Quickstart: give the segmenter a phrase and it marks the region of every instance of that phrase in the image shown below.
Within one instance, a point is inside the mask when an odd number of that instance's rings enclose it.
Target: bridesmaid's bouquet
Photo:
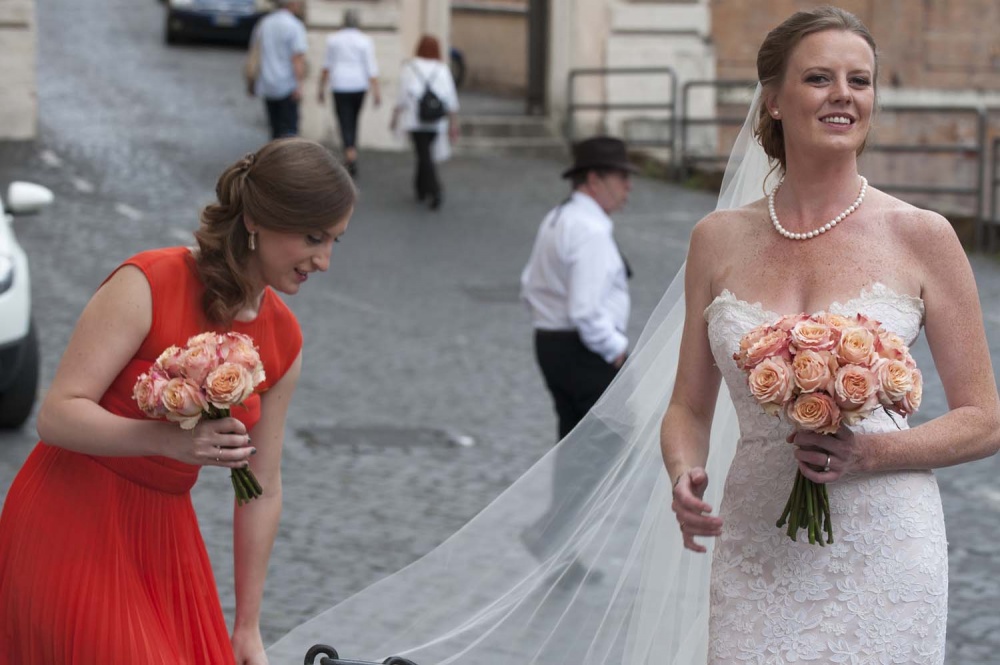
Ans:
[[[922,396],[922,376],[903,339],[883,328],[879,322],[859,314],[853,318],[829,313],[787,315],[770,324],[758,326],[743,336],[733,357],[738,367],[747,373],[750,393],[768,414],[778,416],[783,413],[798,429],[833,435],[843,425],[856,425],[880,408],[906,417],[918,410]],[[824,545],[823,532],[827,537],[826,543],[834,542],[829,501],[825,484],[814,483],[797,472],[793,488],[783,513],[776,523],[779,528],[788,523],[787,534],[794,541],[799,529],[807,529],[810,544]]]
[[[152,418],[163,418],[178,423],[182,429],[191,430],[202,419],[220,419],[229,416],[231,407],[242,404],[265,378],[263,365],[253,341],[249,336],[234,332],[220,333],[206,332],[190,338],[183,347],[171,346],[162,352],[149,371],[138,376],[133,392],[133,397],[145,415]],[[248,468],[231,469],[231,478],[239,506],[264,493],[252,471]]]

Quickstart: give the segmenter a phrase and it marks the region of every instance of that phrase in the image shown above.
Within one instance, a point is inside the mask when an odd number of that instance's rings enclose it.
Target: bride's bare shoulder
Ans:
[[[880,203],[889,231],[908,246],[917,251],[928,251],[933,252],[941,248],[941,244],[960,244],[954,227],[951,222],[939,213],[918,207],[889,195],[881,193],[883,199]]]
[[[724,246],[736,241],[747,233],[753,233],[758,228],[762,219],[766,219],[767,214],[766,201],[762,199],[739,208],[718,210],[708,214],[697,223],[693,229],[691,243],[701,243],[715,246],[719,245]]]

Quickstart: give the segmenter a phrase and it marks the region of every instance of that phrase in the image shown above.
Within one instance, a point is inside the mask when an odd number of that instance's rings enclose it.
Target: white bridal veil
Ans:
[[[397,654],[422,665],[635,665],[704,663],[706,659],[710,555],[684,551],[671,505],[671,488],[659,451],[659,426],[673,387],[684,317],[683,268],[676,276],[652,314],[626,365],[595,407],[564,440],[458,532],[421,559],[295,628],[267,651],[273,664],[301,663],[307,650],[316,643],[330,644],[346,659],[378,661]],[[751,131],[761,95],[759,85],[730,160],[717,208],[737,207],[760,198],[769,163]],[[711,480],[705,499],[717,509],[738,436],[736,417],[726,389],[722,388],[713,423],[707,472]],[[548,509],[554,469],[577,480],[577,494]]]

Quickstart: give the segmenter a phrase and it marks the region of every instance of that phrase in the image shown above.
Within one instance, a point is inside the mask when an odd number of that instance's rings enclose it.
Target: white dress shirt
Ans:
[[[521,276],[521,296],[531,309],[533,326],[542,330],[578,330],[584,345],[610,363],[627,350],[628,342],[626,334],[630,305],[625,264],[613,236],[613,222],[594,199],[576,190],[567,202],[549,213],[540,226],[530,258]]]
[[[379,74],[372,39],[356,28],[344,28],[333,33],[327,37],[324,66],[329,72],[329,89],[335,92],[360,92],[368,90],[370,79],[376,78]]]

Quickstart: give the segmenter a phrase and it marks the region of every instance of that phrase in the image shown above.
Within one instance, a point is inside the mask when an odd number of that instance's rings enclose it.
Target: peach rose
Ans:
[[[144,373],[139,376],[133,390],[133,398],[142,412],[147,416],[153,418],[163,417],[168,413],[163,401],[163,392],[169,378],[160,371],[153,370],[148,373]]]
[[[250,371],[239,365],[227,362],[220,365],[209,374],[205,383],[205,388],[208,400],[212,405],[219,409],[228,409],[233,406],[240,404],[253,393],[253,383]]]
[[[839,331],[853,326],[854,322],[849,318],[839,314],[825,312],[818,315],[817,319],[821,322]]]
[[[793,373],[790,365],[782,359],[767,358],[751,370],[748,377],[748,383],[751,393],[769,415],[778,415],[782,405],[792,397],[795,385]]]
[[[903,360],[897,360],[879,359],[873,368],[878,380],[878,400],[885,405],[889,405],[899,402],[913,389],[913,378],[914,370],[907,366]]]
[[[265,378],[264,368],[259,355],[250,337],[239,333],[228,333],[219,344],[219,355],[223,361],[239,365],[247,369],[251,374],[254,386],[260,384]]]
[[[759,326],[744,334],[741,338],[739,343],[739,347],[736,353],[734,353],[733,358],[739,368],[744,369],[747,356],[750,348],[771,329],[767,326]]]
[[[882,329],[880,321],[870,318],[858,313],[856,317],[857,325],[858,327],[862,327],[877,335]]]
[[[869,368],[877,358],[875,350],[876,335],[865,327],[857,326],[843,330],[836,351],[838,361],[841,365],[850,364],[862,365]]]
[[[837,342],[836,330],[823,322],[809,318],[796,324],[791,332],[792,343],[798,351],[807,350],[819,351],[833,349]]]
[[[882,329],[877,333],[876,340],[876,351],[880,358],[892,360],[904,360],[909,354],[906,343],[899,336],[894,333]]]
[[[857,365],[846,365],[837,370],[834,380],[834,392],[838,404],[841,408],[855,410],[860,408],[873,407],[877,402],[878,380],[873,370]]]
[[[838,368],[836,361],[832,353],[825,351],[802,350],[793,358],[792,367],[796,384],[804,392],[813,392],[819,390],[828,392],[832,391],[832,380]]]
[[[772,327],[782,330],[786,332],[791,332],[795,325],[810,318],[807,314],[790,314],[782,316],[778,321],[774,323]]]
[[[208,350],[214,351],[218,345],[222,336],[220,334],[213,332],[206,332],[190,337],[187,341],[185,347],[190,348],[200,346],[204,347]]]
[[[791,361],[791,353],[789,347],[790,337],[788,333],[777,329],[769,329],[766,333],[755,341],[747,350],[744,360],[743,369],[751,369],[759,364],[766,358],[779,357]]]
[[[198,386],[188,379],[180,378],[172,378],[166,384],[163,391],[163,403],[167,411],[166,418],[173,422],[178,422],[182,429],[189,430],[193,428],[207,409],[205,398]]]
[[[922,390],[923,386],[922,379],[922,373],[917,369],[912,369],[912,386],[910,390],[896,406],[896,408],[902,415],[907,416],[915,412],[919,409],[922,399]]]
[[[801,428],[823,434],[833,434],[839,429],[841,421],[840,410],[833,398],[824,393],[802,393],[794,402],[790,402],[786,408],[786,414],[789,419]]]

